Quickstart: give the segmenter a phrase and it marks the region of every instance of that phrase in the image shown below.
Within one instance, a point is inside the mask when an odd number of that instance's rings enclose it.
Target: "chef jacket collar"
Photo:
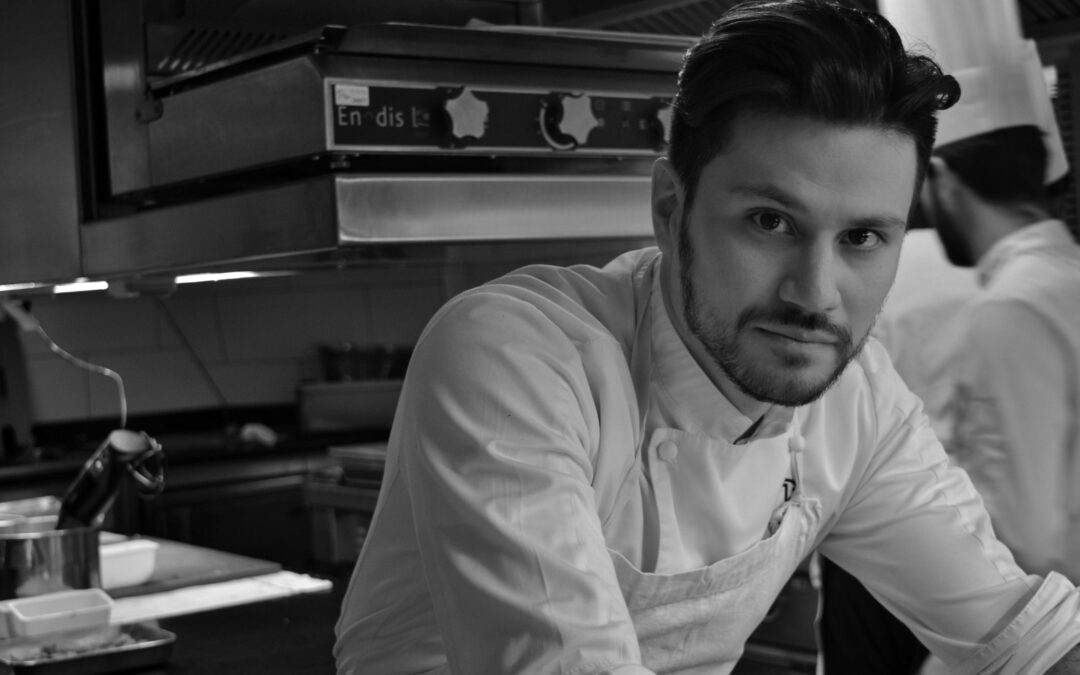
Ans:
[[[674,327],[664,305],[659,285],[659,273],[654,276],[650,305],[650,316],[652,336],[652,378],[663,400],[653,402],[663,408],[663,417],[680,429],[736,444],[777,437],[789,433],[793,419],[794,408],[777,405],[770,406],[759,422],[744,415],[722,394],[696,362]],[[758,422],[752,433],[746,432]]]
[[[990,247],[977,263],[976,268],[979,286],[987,286],[999,270],[1015,256],[1025,251],[1040,248],[1052,248],[1065,249],[1077,244],[1063,221],[1055,219],[1048,219],[1025,226],[1003,237]]]

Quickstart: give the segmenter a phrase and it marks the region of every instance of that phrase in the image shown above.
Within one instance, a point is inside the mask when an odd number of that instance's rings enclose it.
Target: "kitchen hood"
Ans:
[[[185,271],[335,264],[379,254],[381,250],[491,242],[583,242],[650,238],[649,179],[652,163],[664,148],[676,75],[691,38],[478,22],[468,27],[402,23],[327,25],[301,31],[179,24],[149,20],[137,2],[101,2],[94,22],[100,42],[101,91],[89,100],[99,137],[89,144],[95,191],[79,229],[84,276],[107,279]]]

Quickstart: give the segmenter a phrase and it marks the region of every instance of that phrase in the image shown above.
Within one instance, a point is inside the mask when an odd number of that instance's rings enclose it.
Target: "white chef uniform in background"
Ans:
[[[960,324],[961,310],[978,290],[975,270],[952,265],[947,259],[936,231],[928,228],[910,230],[905,236],[895,280],[873,330],[873,334],[887,349],[895,367],[909,387],[922,399],[933,429],[945,447],[949,450],[954,418],[952,411],[956,382],[954,354],[962,347],[964,333]]]
[[[1064,223],[1053,220],[1026,226],[998,241],[977,263],[980,292],[955,317],[940,326],[945,333],[930,344],[954,349],[952,357],[934,358],[936,382],[910,382],[919,394],[926,395],[931,411],[940,411],[936,423],[947,449],[968,472],[988,504],[998,535],[1011,546],[1024,569],[1042,574],[1054,569],[1080,580],[1080,475],[1079,384],[1070,382],[1080,370],[1080,254]],[[926,45],[945,70],[958,79],[962,92],[959,104],[939,115],[938,146],[1011,126],[1034,125],[1042,131],[1048,154],[1045,183],[1061,179],[1069,168],[1035,42],[1023,39],[1015,0],[879,0],[880,11],[893,23],[909,48]],[[943,665],[931,658],[923,673],[945,672]],[[1060,289],[1051,294],[1039,287]],[[942,394],[951,385],[952,396]]]

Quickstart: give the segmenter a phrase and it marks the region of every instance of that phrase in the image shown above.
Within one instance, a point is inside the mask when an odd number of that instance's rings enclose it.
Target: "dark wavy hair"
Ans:
[[[846,125],[871,125],[897,131],[915,139],[917,156],[916,195],[919,191],[934,142],[937,126],[936,112],[952,106],[960,96],[959,85],[928,56],[907,52],[893,26],[882,16],[820,0],[788,0],[744,3],[726,12],[685,56],[678,82],[668,155],[684,187],[687,210],[692,203],[703,167],[725,148],[736,116],[747,111],[805,116]]]

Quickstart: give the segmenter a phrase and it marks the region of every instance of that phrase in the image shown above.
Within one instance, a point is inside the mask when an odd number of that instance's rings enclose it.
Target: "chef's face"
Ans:
[[[920,202],[921,212],[928,225],[936,230],[947,258],[954,265],[962,267],[973,267],[977,261],[965,228],[965,223],[951,210],[950,190],[954,190],[955,175],[948,171],[940,158],[934,157],[931,162],[921,191]]]
[[[744,414],[757,415],[765,403],[798,406],[816,399],[836,380],[861,347],[893,281],[915,188],[916,156],[914,140],[898,132],[870,126],[842,126],[801,117],[756,114],[737,117],[729,143],[704,168],[690,209],[670,163],[660,159],[654,172],[654,223],[663,258],[661,283],[672,320],[692,354],[717,386]]]

